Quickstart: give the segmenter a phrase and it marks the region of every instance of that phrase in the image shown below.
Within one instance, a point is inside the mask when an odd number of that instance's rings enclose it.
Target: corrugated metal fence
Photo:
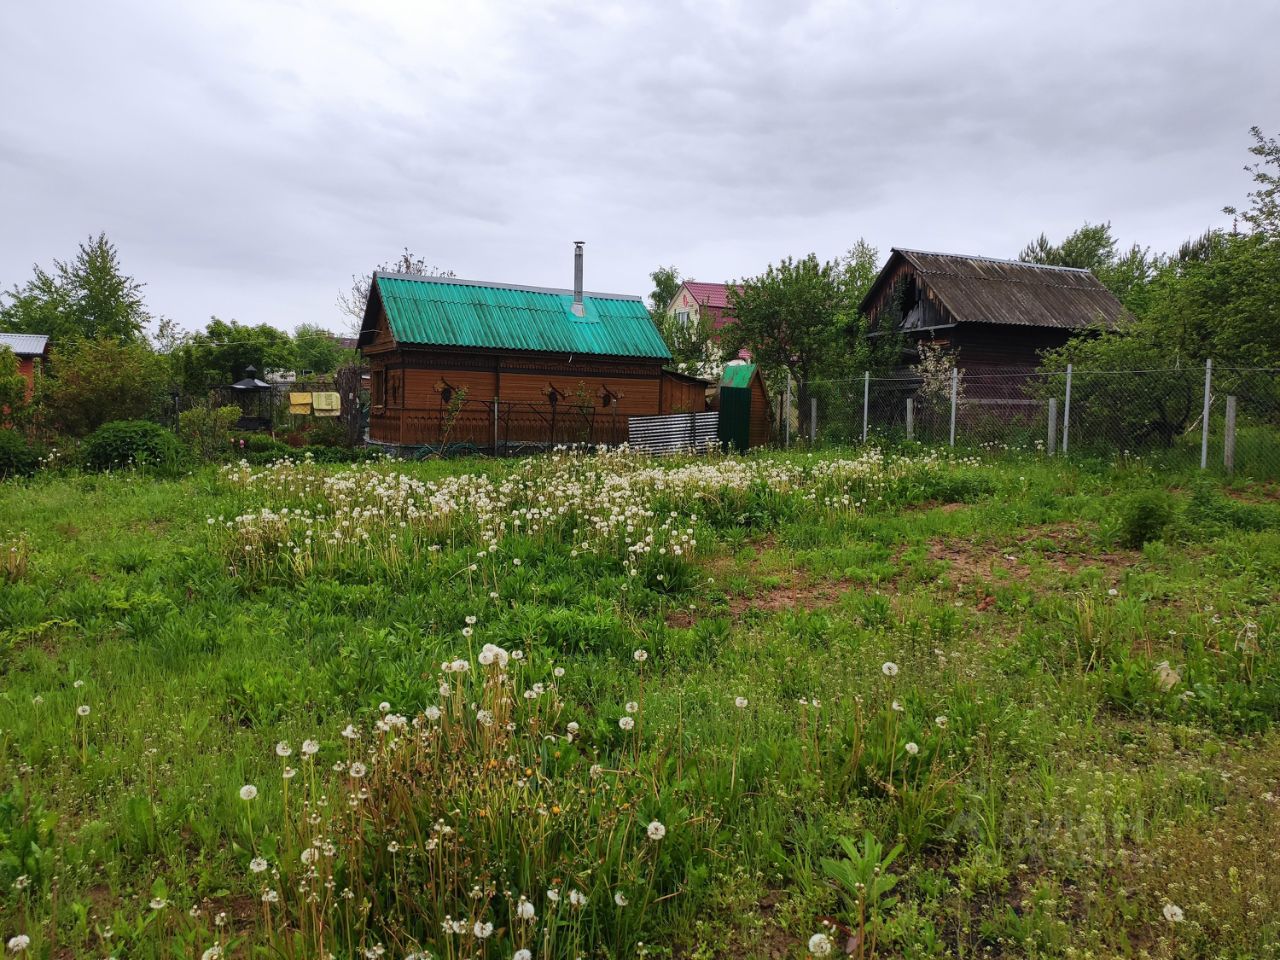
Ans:
[[[630,447],[653,453],[669,453],[690,450],[701,450],[717,443],[718,412],[713,411],[701,413],[683,413],[629,418],[629,434],[628,443]]]

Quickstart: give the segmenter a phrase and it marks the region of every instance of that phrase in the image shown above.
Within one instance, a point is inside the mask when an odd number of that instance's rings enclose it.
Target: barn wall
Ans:
[[[700,382],[691,381],[664,372],[662,382],[661,413],[682,412],[703,412],[706,408],[706,385]]]
[[[1039,351],[1063,346],[1074,332],[1063,329],[999,324],[965,323],[943,331],[938,331],[934,337],[920,336],[919,342],[933,342],[957,353],[957,364],[962,370],[976,374],[984,371],[997,372],[996,368],[1007,370],[1011,368],[1034,368],[1040,365]]]

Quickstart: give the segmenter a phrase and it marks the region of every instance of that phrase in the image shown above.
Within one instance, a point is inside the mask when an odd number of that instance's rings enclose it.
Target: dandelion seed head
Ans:
[[[808,945],[808,950],[813,956],[824,957],[831,955],[833,950],[833,943],[830,937],[824,933],[817,933],[809,938]]]

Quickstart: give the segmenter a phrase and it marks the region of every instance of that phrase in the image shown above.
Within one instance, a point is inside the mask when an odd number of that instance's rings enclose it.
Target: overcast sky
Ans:
[[[196,329],[212,314],[251,323],[344,325],[334,300],[353,275],[409,249],[464,278],[549,286],[572,285],[571,240],[585,239],[587,288],[647,295],[654,266],[675,263],[688,278],[717,281],[748,276],[786,255],[837,256],[862,236],[886,253],[891,245],[1009,257],[1043,230],[1055,239],[1087,220],[1110,220],[1119,239],[1166,250],[1223,218],[1220,208],[1244,200],[1249,126],[1280,134],[1280,2],[1003,2],[996,0],[802,2],[391,2],[387,0],[221,0],[217,2],[9,2],[0,5],[0,286],[27,280],[33,263],[69,257],[84,237],[102,230],[118,245],[125,269],[145,283],[151,310]]]

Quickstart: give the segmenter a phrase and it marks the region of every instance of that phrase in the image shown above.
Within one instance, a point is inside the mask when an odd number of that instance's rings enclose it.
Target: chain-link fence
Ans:
[[[794,439],[833,442],[915,443],[986,449],[1036,451],[1049,455],[1113,460],[1139,458],[1167,468],[1201,467],[1258,479],[1280,479],[1280,369],[1217,368],[1210,363],[1200,367],[1120,371],[1061,370],[1057,371],[1017,367],[949,370],[932,376],[901,375],[809,384],[810,409],[792,411]]]

